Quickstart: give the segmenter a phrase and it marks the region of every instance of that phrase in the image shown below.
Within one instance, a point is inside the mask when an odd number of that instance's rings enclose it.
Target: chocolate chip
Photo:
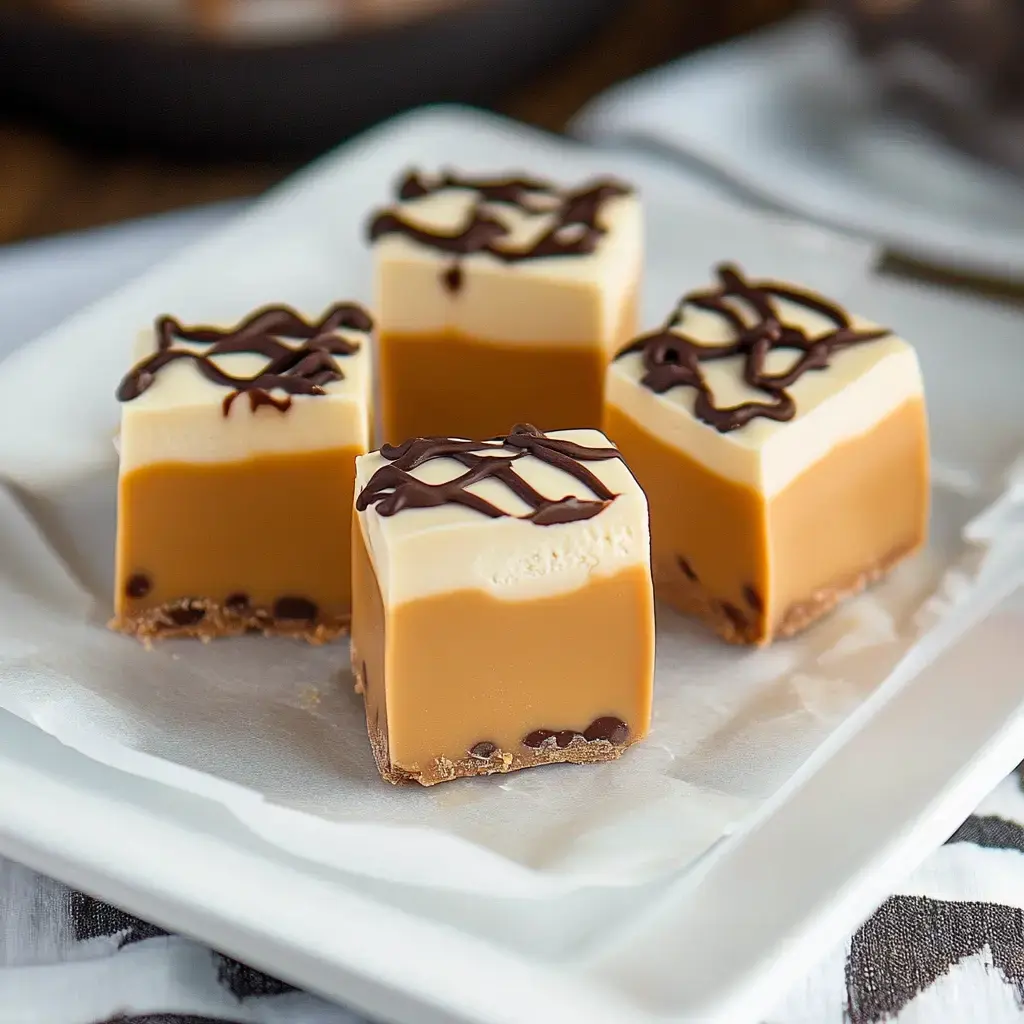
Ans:
[[[759,614],[763,614],[764,610],[763,602],[757,591],[751,585],[746,585],[743,589],[744,597],[750,607]]]
[[[230,611],[234,613],[239,614],[246,612],[250,606],[250,600],[248,595],[243,592],[237,592],[229,595],[225,602],[225,607]]]
[[[680,569],[684,574],[689,579],[693,582],[699,582],[699,578],[688,561],[684,557],[677,555],[677,563]]]
[[[532,732],[525,737],[522,742],[524,746],[532,748],[539,748],[548,740],[552,738],[556,735],[553,731],[545,729],[541,729]]]
[[[184,627],[194,625],[203,620],[206,613],[204,608],[198,606],[186,605],[182,605],[170,609],[166,611],[167,616],[175,626]]]
[[[474,745],[469,751],[470,756],[477,759],[486,760],[490,758],[496,753],[498,748],[494,743],[487,741],[483,741]]]
[[[742,611],[730,602],[723,601],[719,603],[722,610],[736,629],[743,630],[747,625],[747,621]]]
[[[125,592],[128,598],[135,599],[140,599],[144,597],[151,591],[152,583],[149,577],[143,573],[136,573],[129,578],[125,586]]]
[[[442,279],[445,287],[449,292],[454,293],[458,292],[461,288],[463,283],[463,272],[460,265],[457,263],[449,267],[442,276]]]
[[[313,621],[317,618],[318,608],[314,602],[302,597],[287,596],[278,599],[275,603],[273,611],[275,619],[292,620]]]
[[[629,735],[628,726],[621,720],[615,717],[608,716],[596,719],[588,726],[583,735],[587,741],[603,740],[615,745],[623,744]]]
[[[564,730],[556,731],[545,729],[541,729],[530,733],[522,741],[523,745],[532,748],[539,748],[549,741],[554,740],[554,744],[561,749],[570,745],[575,739],[583,735],[573,730]]]

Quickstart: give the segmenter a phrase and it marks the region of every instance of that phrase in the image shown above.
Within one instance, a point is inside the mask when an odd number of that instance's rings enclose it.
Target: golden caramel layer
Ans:
[[[363,695],[368,728],[379,770],[383,775],[390,763],[387,750],[388,734],[387,697],[385,685],[386,641],[387,624],[384,603],[358,518],[354,517],[351,526],[352,570],[352,591],[353,599],[350,655],[357,688]],[[429,650],[438,650],[435,645]]]
[[[652,560],[658,597],[686,613],[699,616],[731,642],[763,643],[798,631],[831,609],[839,600],[877,578],[922,544],[926,534],[929,497],[927,426],[923,401],[915,397],[865,434],[838,446],[770,500],[747,486],[725,479],[654,436],[612,405],[606,411],[605,433],[619,446],[648,497],[651,519]]]
[[[559,347],[491,344],[451,334],[427,335],[382,334],[379,340],[383,441],[396,444],[411,437],[440,435],[484,439],[507,432],[514,423],[529,422],[544,430],[573,426],[595,426],[600,423],[604,365],[604,353],[580,346]]]
[[[907,555],[921,546],[926,538],[930,499],[929,457],[926,413],[923,400],[917,397],[905,403],[866,434],[839,446],[800,476],[768,504],[771,564],[774,568],[770,615],[776,628],[791,615],[791,611],[818,590],[845,579],[872,563],[891,561],[900,553]]]
[[[593,344],[500,344],[452,332],[413,334],[382,331],[378,341],[383,441],[396,444],[412,437],[435,435],[486,438],[505,433],[516,423],[529,422],[543,430],[600,426],[606,363],[615,350],[635,335],[637,328],[636,300],[631,298],[623,312],[621,324],[608,345],[596,339]]]
[[[607,407],[605,432],[620,450],[648,498],[651,527],[652,562],[657,596],[690,615],[701,611],[693,602],[698,595],[706,594],[735,610],[734,618],[761,618],[750,602],[753,593],[762,601],[769,590],[768,538],[762,497],[755,490],[720,477],[654,436],[614,406]],[[759,627],[750,640],[758,638],[762,631]]]
[[[322,639],[325,629],[337,633],[351,616],[351,524],[356,448],[340,448],[308,454],[262,455],[231,464],[164,463],[143,467],[122,475],[119,486],[115,608],[115,625],[130,632],[211,636],[240,631],[268,620],[287,627],[283,630]]]
[[[354,530],[353,666],[365,696],[368,728],[382,774],[390,781],[411,778],[426,785],[463,775],[506,771],[541,763],[608,760],[645,735],[650,723],[654,649],[654,617],[650,581],[645,568],[633,567],[606,578],[596,578],[572,593],[531,601],[507,602],[478,591],[462,591],[413,601],[386,611],[357,523]],[[629,731],[609,729],[609,719],[618,719]]]

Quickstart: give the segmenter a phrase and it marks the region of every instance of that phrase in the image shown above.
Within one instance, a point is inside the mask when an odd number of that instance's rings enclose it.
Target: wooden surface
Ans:
[[[182,165],[151,156],[94,152],[62,140],[42,126],[5,121],[0,109],[0,243],[78,229],[217,200],[257,194],[295,169],[289,165]],[[804,4],[797,0],[629,0],[623,11],[576,52],[567,55],[548,71],[520,87],[498,106],[509,115],[550,130],[559,130],[587,100],[612,84],[686,52],[763,25]]]

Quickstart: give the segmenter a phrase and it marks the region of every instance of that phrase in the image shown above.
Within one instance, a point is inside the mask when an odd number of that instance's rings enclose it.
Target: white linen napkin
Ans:
[[[1018,280],[1024,279],[1024,184],[953,149],[918,125],[887,114],[846,45],[841,29],[824,15],[808,15],[683,59],[611,88],[584,108],[571,126],[576,135],[598,144],[652,150],[670,161],[687,177],[717,185],[721,192],[754,204],[789,212],[884,243],[890,249],[937,265]]]

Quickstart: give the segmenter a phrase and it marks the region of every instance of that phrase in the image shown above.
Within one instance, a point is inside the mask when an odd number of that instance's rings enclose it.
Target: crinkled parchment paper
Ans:
[[[250,637],[207,644],[170,641],[149,649],[105,629],[107,602],[84,588],[56,556],[20,503],[5,490],[0,507],[0,704],[96,760],[218,801],[261,836],[297,855],[381,878],[524,895],[579,884],[625,885],[690,863],[782,783],[843,718],[880,684],[900,658],[972,593],[986,547],[967,548],[952,565],[929,552],[795,641],[757,652],[726,647],[665,609],[659,609],[656,712],[651,737],[616,763],[585,768],[555,767],[425,788],[387,786],[375,775],[359,699],[353,692],[345,642],[314,649],[291,641]],[[80,536],[94,537],[92,577],[105,576],[113,541],[112,475],[79,483],[63,498],[77,511]],[[938,487],[936,505],[957,499]]]

